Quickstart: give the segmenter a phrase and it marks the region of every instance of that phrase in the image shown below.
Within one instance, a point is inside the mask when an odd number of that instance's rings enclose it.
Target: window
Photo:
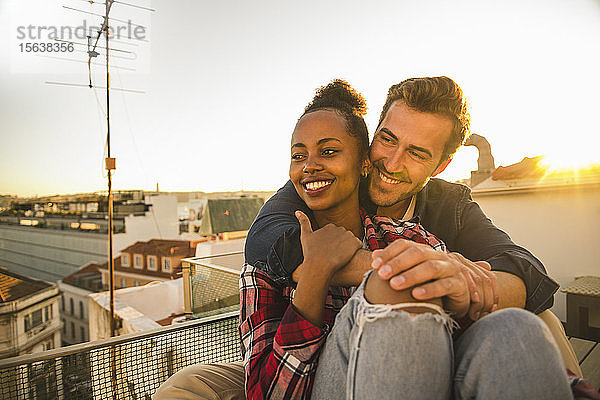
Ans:
[[[74,308],[74,302],[72,298],[69,299],[70,307],[70,313],[71,315],[75,315]]]
[[[64,296],[61,296],[61,311],[64,312],[65,310],[65,301]]]
[[[84,327],[80,327],[80,336],[82,341],[83,341],[87,340],[85,338],[85,331]]]
[[[66,323],[64,319],[61,319],[63,326],[62,328],[63,334],[66,334]]]
[[[31,320],[32,324],[32,327],[35,327],[42,324],[42,310],[40,309],[35,311],[30,315],[32,316]]]
[[[121,256],[121,265],[125,267],[129,267],[130,265],[130,259],[129,254],[126,254],[126,253]]]
[[[24,320],[24,327],[26,332],[37,326],[41,325],[43,321],[42,320],[43,315],[42,313],[42,309],[39,309],[27,315],[25,315]]]
[[[142,255],[136,254],[134,256],[134,268],[141,269],[142,269],[143,265],[143,260]]]
[[[136,280],[134,280],[134,285],[135,287],[140,286],[140,281]]]
[[[49,305],[44,308],[44,322],[46,322],[50,321],[53,317],[52,309],[52,305]]]
[[[123,288],[127,287],[127,279],[125,278],[121,278],[120,283],[121,281],[121,288]]]
[[[166,272],[171,272],[171,262],[170,258],[163,257],[162,259],[163,263],[163,271]]]
[[[79,301],[79,315],[80,319],[84,319],[84,306],[82,301]]]
[[[70,323],[71,331],[71,336],[74,340],[75,338],[75,326],[73,322]]]
[[[157,257],[155,256],[148,256],[148,270],[155,271],[157,271]]]

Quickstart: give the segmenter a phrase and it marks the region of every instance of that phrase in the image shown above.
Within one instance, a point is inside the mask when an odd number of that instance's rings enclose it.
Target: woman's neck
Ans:
[[[320,210],[313,211],[314,216],[319,228],[324,226],[330,223],[344,228],[352,232],[357,238],[362,239],[364,234],[364,231],[360,215],[359,208],[358,198],[338,205],[330,209],[318,211]]]

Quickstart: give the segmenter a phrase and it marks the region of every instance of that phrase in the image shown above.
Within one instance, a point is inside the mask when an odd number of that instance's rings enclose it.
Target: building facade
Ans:
[[[196,249],[196,243],[184,240],[174,240],[152,239],[148,241],[139,241],[121,250],[120,256],[114,259],[114,276],[116,288],[125,288],[145,285],[151,282],[170,280],[178,276],[181,270],[181,259],[195,255]],[[103,285],[108,288],[109,279],[107,262],[100,267]]]
[[[64,278],[57,283],[58,287],[62,293],[60,303],[60,316],[63,327],[62,334],[63,346],[89,341],[89,302],[88,295],[103,290],[102,277],[100,270],[100,264],[92,262],[83,266],[76,272]]]
[[[16,209],[0,214],[0,264],[17,273],[51,282],[55,282],[77,271],[81,266],[91,262],[104,263],[108,257],[108,228],[107,213],[101,209],[94,211],[87,211],[99,207],[96,201],[95,207],[89,207],[72,201],[65,203],[50,202],[43,207],[35,203],[21,206],[27,210]],[[167,195],[147,196],[142,200],[137,199],[123,200],[115,210],[113,254],[117,255],[119,250],[138,240],[147,240],[151,238],[177,239],[179,234],[176,197]]]
[[[11,357],[53,349],[61,346],[61,325],[58,305],[60,294],[56,285],[26,277],[1,268],[0,273],[0,358]]]

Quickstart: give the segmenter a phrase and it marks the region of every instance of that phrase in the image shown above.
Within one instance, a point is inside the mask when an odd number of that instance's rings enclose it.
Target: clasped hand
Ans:
[[[389,280],[391,288],[398,290],[413,288],[411,293],[416,300],[427,300],[437,298],[442,298],[445,310],[459,318],[463,317],[468,313],[471,319],[476,320],[497,309],[498,297],[496,286],[496,278],[487,262],[483,261],[472,262],[460,254],[456,253],[446,253],[435,250],[428,246],[410,241],[401,239],[390,244],[385,249],[377,250],[372,253],[373,260],[372,265],[382,279]]]

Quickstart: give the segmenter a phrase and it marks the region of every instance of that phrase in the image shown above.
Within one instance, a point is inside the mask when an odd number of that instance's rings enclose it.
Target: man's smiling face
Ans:
[[[378,214],[398,218],[402,217],[412,197],[422,189],[428,181],[430,177],[442,171],[447,164],[446,160],[441,160],[445,145],[449,138],[453,127],[451,120],[441,115],[416,111],[406,106],[400,99],[391,105],[375,134],[370,149],[370,158],[373,166],[369,178],[369,194],[372,200],[378,207]]]

